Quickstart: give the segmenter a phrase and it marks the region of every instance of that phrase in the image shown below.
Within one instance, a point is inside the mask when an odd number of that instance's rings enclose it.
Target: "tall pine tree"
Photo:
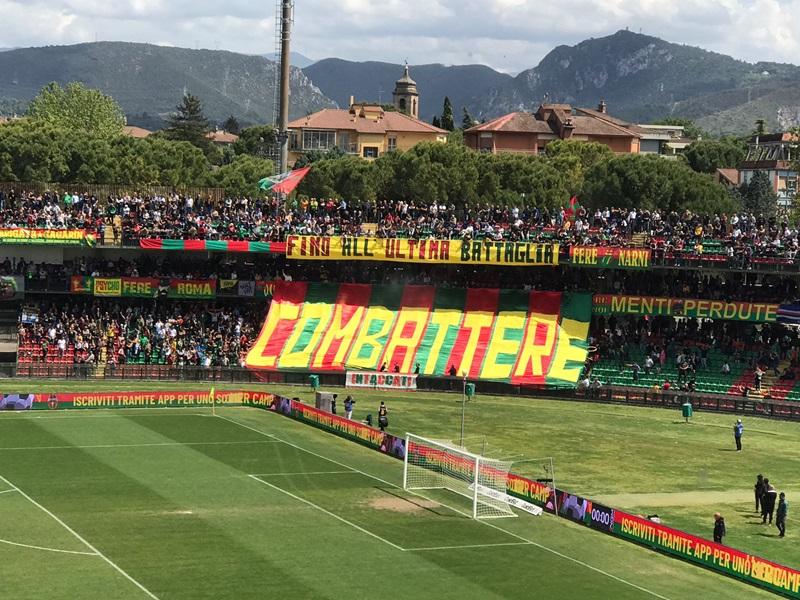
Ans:
[[[177,111],[170,116],[167,121],[168,126],[163,132],[164,137],[171,140],[188,142],[202,150],[207,155],[211,152],[212,143],[207,134],[212,130],[208,120],[204,115],[201,102],[196,96],[187,93],[183,98],[181,104],[176,107]]]
[[[453,131],[455,129],[453,111],[452,105],[450,100],[448,96],[444,97],[443,110],[441,117],[441,125],[442,129],[449,131]]]
[[[462,109],[463,116],[462,117],[462,129],[466,130],[474,126],[475,122],[473,118],[470,114],[466,106],[463,106]]]
[[[441,123],[440,119],[438,115],[435,115],[432,120],[432,124],[434,127],[441,128]]]

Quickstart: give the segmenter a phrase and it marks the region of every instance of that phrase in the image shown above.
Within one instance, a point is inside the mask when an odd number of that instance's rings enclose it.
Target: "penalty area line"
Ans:
[[[185,446],[189,447],[198,446],[231,445],[242,445],[278,443],[277,440],[250,440],[248,441],[228,441],[206,442],[165,442],[126,444],[88,445],[41,446],[29,447],[0,447],[0,451],[22,451],[45,450],[92,449],[136,448]]]
[[[398,545],[338,515],[320,506],[315,503],[296,495],[280,487],[266,481],[262,480],[255,476],[251,475],[249,477],[258,482],[284,494],[317,510],[333,518],[394,548],[401,551],[405,551],[405,549]]]
[[[520,546],[529,545],[533,545],[529,542],[519,541],[521,542],[494,543],[486,544],[461,545],[430,547],[407,548],[404,550],[408,552],[429,551],[451,550],[466,549],[488,548],[497,547]]]
[[[343,471],[345,470],[339,470],[337,471],[325,471],[303,472],[281,472],[267,473],[249,474],[248,477],[287,476],[321,475],[336,474],[358,474],[352,470]]]
[[[126,579],[132,583],[152,600],[160,600],[159,598],[104,554],[56,515],[2,475],[0,475],[0,479],[10,486],[31,503],[54,520],[81,542],[90,550],[107,563]]]
[[[660,600],[670,600],[669,598],[598,568],[548,547],[509,531],[482,519],[478,519],[479,523],[505,533],[519,540],[564,559],[584,567],[592,571],[638,590]],[[270,438],[283,442],[288,445],[312,455],[356,472],[397,489],[403,489],[401,486],[365,472],[338,461],[309,450],[275,436],[229,418],[218,415],[218,417]],[[439,505],[455,510],[451,507],[439,502]],[[268,411],[264,411],[268,414],[275,414]]]
[[[87,552],[67,550],[39,546],[15,542],[0,538],[0,543],[18,547],[51,552],[68,554],[90,556],[95,556],[99,557],[100,555],[94,552]]]

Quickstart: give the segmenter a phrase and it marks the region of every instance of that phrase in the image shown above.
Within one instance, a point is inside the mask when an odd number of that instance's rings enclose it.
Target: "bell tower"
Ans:
[[[419,119],[419,97],[416,82],[410,77],[408,63],[404,68],[404,74],[396,83],[393,95],[393,103],[397,110],[415,119]]]

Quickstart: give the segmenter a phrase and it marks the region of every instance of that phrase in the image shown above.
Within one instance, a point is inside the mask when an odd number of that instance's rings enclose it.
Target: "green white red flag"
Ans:
[[[310,166],[273,176],[265,178],[259,181],[259,186],[261,190],[268,191],[275,193],[289,194],[296,189],[299,184],[312,168]]]

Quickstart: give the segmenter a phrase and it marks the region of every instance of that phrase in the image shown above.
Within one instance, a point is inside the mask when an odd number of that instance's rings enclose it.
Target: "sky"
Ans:
[[[399,63],[485,64],[499,70],[513,73],[536,66],[548,51],[560,44],[572,45],[591,37],[603,37],[623,28],[726,54],[748,61],[800,62],[800,0],[299,0],[295,0],[295,28],[292,49],[316,60],[332,56],[352,60],[377,60]],[[222,49],[251,54],[267,54],[274,51],[275,1],[229,0],[0,0],[0,19],[5,25],[0,36],[0,48],[68,44],[91,41],[133,41],[194,48]]]

